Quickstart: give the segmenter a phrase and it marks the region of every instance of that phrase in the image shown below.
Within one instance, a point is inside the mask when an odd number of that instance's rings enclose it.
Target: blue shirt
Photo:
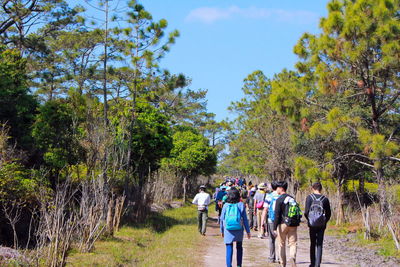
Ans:
[[[225,223],[225,216],[227,205],[224,205],[224,206],[221,213],[221,218],[220,229],[221,233],[224,233],[224,243],[226,244],[230,244],[234,242],[242,242],[243,240],[243,232],[245,229],[247,233],[250,233],[249,223],[248,222],[245,205],[241,202],[239,202],[238,205],[239,211],[241,215],[244,228],[240,230],[228,230],[224,227]]]
[[[219,191],[217,194],[215,199],[218,200],[222,200],[223,198],[227,193],[226,191]]]

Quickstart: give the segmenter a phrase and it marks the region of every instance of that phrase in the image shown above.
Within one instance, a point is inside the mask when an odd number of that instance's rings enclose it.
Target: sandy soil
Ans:
[[[207,233],[202,243],[202,251],[204,251],[203,264],[202,266],[209,267],[221,267],[225,266],[225,246],[223,242],[223,238],[220,236],[219,227],[217,223],[217,219],[214,217],[210,217],[208,223]],[[273,263],[268,263],[267,258],[269,254],[268,241],[267,239],[260,239],[256,237],[257,232],[252,232],[253,237],[249,240],[245,239],[243,243],[244,251],[244,257],[243,266],[248,267],[254,267],[258,266],[267,267],[275,267],[280,265]],[[309,258],[309,242],[307,229],[304,225],[299,228],[298,235],[297,264],[298,267],[308,267],[310,263]],[[353,266],[346,263],[336,257],[337,254],[334,253],[328,248],[324,250],[322,266],[336,267]],[[234,267],[236,263],[236,258],[234,254],[233,263]]]

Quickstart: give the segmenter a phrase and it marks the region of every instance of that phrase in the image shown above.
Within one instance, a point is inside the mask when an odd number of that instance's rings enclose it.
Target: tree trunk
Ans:
[[[187,187],[187,177],[185,174],[183,181],[183,203],[187,202],[186,201]]]
[[[389,217],[390,215],[389,211],[389,207],[387,199],[386,184],[382,167],[381,166],[381,161],[377,161],[374,166],[379,166],[379,168],[376,168],[376,176],[378,184],[378,192],[380,207],[380,228],[382,228]]]
[[[338,183],[337,194],[337,210],[336,225],[339,225],[343,223],[344,221],[344,217],[343,200],[342,183],[340,182]]]
[[[112,236],[114,235],[114,231],[113,216],[114,205],[114,201],[113,197],[111,197],[108,204],[108,208],[106,221],[107,229],[107,235]]]

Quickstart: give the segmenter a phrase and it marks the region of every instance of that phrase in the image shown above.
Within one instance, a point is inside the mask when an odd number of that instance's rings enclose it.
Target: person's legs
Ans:
[[[202,212],[200,211],[198,211],[198,230],[201,234],[202,228]]]
[[[232,243],[230,244],[226,244],[226,263],[227,267],[232,267],[232,263],[233,251],[233,245]]]
[[[208,210],[206,210],[202,212],[202,227],[201,232],[204,236],[206,232],[206,231],[208,216]]]
[[[250,226],[251,230],[254,226],[254,219],[253,212],[252,210],[248,210],[249,228]]]
[[[237,256],[237,266],[242,266],[243,253],[243,249],[242,242],[236,242]]]
[[[262,237],[263,230],[262,227],[263,229],[262,214],[263,210],[261,209],[257,209],[257,219],[258,233],[258,237]]]
[[[269,242],[270,253],[269,258],[270,261],[274,261],[276,260],[275,247],[275,240],[276,238],[273,232],[273,223],[268,223]]]
[[[296,260],[297,248],[297,227],[287,227],[288,231],[287,229],[288,242],[290,254],[290,262],[293,264],[295,264]]]
[[[310,227],[309,229],[310,245],[310,257],[311,267],[315,267],[315,262],[316,264],[315,258],[316,260],[316,232],[315,228]]]
[[[279,257],[279,259],[281,266],[286,266],[286,250],[285,252],[286,246],[286,236],[287,226],[284,224],[279,224],[277,230],[278,249]]]
[[[323,229],[319,229],[316,233],[316,252],[315,263],[315,267],[320,267],[322,260],[323,241],[324,237],[324,233],[325,229],[321,228]]]

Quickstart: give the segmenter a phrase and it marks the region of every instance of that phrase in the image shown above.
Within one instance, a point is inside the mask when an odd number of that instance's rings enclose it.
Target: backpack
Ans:
[[[228,230],[241,230],[242,228],[242,220],[240,211],[238,205],[238,203],[232,204],[233,203],[228,203],[226,204],[225,221],[225,228]]]
[[[322,196],[318,198],[313,194],[311,194],[312,201],[308,217],[309,225],[312,227],[320,228],[325,227],[326,223],[325,211],[323,207],[323,203],[322,202],[325,197],[326,196]]]
[[[268,218],[272,221],[276,220],[275,219],[275,203],[276,201],[279,197],[279,195],[275,196],[271,195],[271,201],[269,205],[268,214]]]
[[[263,201],[258,201],[256,205],[257,210],[258,209],[262,209],[264,205],[266,194],[264,194],[264,198]]]
[[[299,226],[301,221],[302,213],[298,203],[294,200],[294,198],[290,196],[286,196],[285,201],[284,199],[285,206],[283,220],[284,218],[284,223],[288,226]]]
[[[242,189],[241,193],[241,197],[244,199],[246,199],[248,197],[248,193],[246,189]]]

